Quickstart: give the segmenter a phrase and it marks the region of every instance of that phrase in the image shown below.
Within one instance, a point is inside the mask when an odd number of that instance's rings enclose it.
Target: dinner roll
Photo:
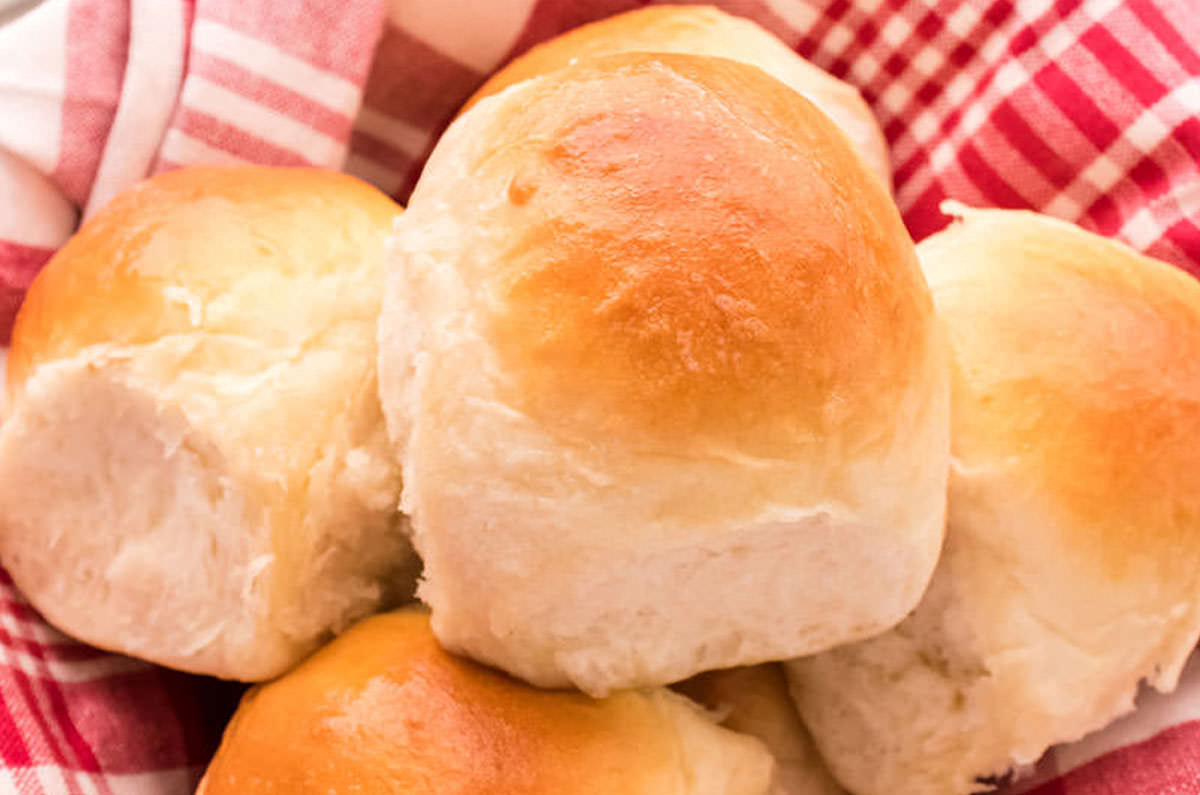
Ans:
[[[389,448],[377,397],[375,331],[382,288],[381,250],[398,207],[378,191],[351,178],[313,169],[196,168],[161,175],[124,193],[87,222],[36,278],[17,320],[8,363],[9,416],[0,431],[0,557],[22,591],[52,624],[87,642],[185,670],[249,680],[275,676],[355,617],[411,592],[414,560],[397,512],[401,476]]]
[[[375,616],[354,627],[281,679],[255,688],[244,697],[201,784],[198,795],[320,794],[332,793],[438,795],[767,795],[772,769],[772,759],[758,740],[718,727],[699,707],[667,689],[625,692],[597,701],[577,693],[541,691],[443,651],[430,632],[427,617],[412,610]]]
[[[590,694],[681,680],[699,671],[794,656],[868,636],[897,623],[922,594],[940,548],[948,464],[948,367],[944,342],[909,238],[887,193],[820,110],[762,71],[730,60],[680,55],[625,54],[589,60],[485,99],[454,123],[435,151],[393,236],[381,329],[381,386],[385,415],[405,469],[404,507],[414,518],[415,540],[426,566],[421,595],[432,607],[434,632],[451,648],[543,686],[576,685]]]
[[[857,89],[803,59],[776,37],[749,19],[733,16],[710,6],[684,6],[661,5],[641,8],[584,25],[532,48],[490,78],[468,102],[467,107],[520,81],[545,74],[591,56],[623,52],[644,51],[719,56],[756,66],[802,94],[820,109],[841,129],[861,157],[886,185],[891,185],[891,167],[886,140],[869,106],[863,100]]]
[[[720,717],[722,726],[761,739],[771,752],[776,763],[771,795],[845,795],[821,759],[789,696],[785,677],[779,663],[768,664],[706,672],[676,685],[674,689],[685,694]]]
[[[952,382],[952,463],[946,548],[929,589],[916,611],[895,629],[877,638],[788,664],[798,705],[833,773],[858,795],[974,792],[1037,759],[1049,745],[1077,739],[1130,709],[1140,680],[1169,692],[1200,633],[1200,285],[1185,273],[1060,221],[1026,212],[952,208],[963,220],[917,247],[939,310],[949,327],[954,363]]]

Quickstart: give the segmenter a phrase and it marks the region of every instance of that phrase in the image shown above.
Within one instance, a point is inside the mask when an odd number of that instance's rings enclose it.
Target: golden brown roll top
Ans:
[[[1180,271],[1061,221],[1025,212],[950,208],[963,219],[917,247],[939,310],[948,327],[953,352],[951,473],[946,547],[928,591],[911,617],[878,638],[789,664],[800,709],[833,771],[848,788],[863,795],[977,791],[979,778],[998,777],[1033,762],[1052,744],[1072,741],[1130,709],[1140,679],[1169,692],[1200,633],[1200,333],[1200,284]]]
[[[782,86],[730,61],[667,58],[602,62],[538,84],[522,104],[508,103],[490,127],[487,148],[495,155],[474,162],[476,180],[508,180],[505,215],[524,224],[497,243],[493,259],[477,262],[464,279],[478,279],[489,300],[482,320],[525,410],[574,434],[602,431],[650,445],[726,444],[764,455],[785,455],[818,434],[828,424],[826,397],[837,385],[847,403],[884,403],[892,390],[904,388],[928,357],[928,339],[903,333],[921,326],[931,313],[926,288],[889,198],[865,182],[852,154],[817,113]],[[561,118],[529,119],[542,110],[553,113],[573,105]]]
[[[675,681],[701,670],[805,653],[876,632],[900,619],[921,594],[940,544],[949,448],[945,349],[910,240],[887,193],[821,111],[761,70],[729,60],[678,55],[625,54],[588,60],[485,99],[454,123],[435,151],[392,241],[391,272],[381,323],[381,395],[406,473],[405,506],[414,513],[435,631],[450,646],[544,686],[577,685],[590,692]]]
[[[804,60],[773,35],[750,20],[734,16],[710,6],[685,6],[657,5],[630,11],[579,27],[536,46],[507,65],[484,84],[463,109],[522,80],[541,76],[589,57],[626,52],[660,52],[722,57],[756,66],[800,93],[826,114],[848,138],[855,150],[886,185],[891,185],[891,168],[886,142],[876,120],[857,89]]]
[[[89,220],[35,280],[17,320],[7,370],[11,413],[0,434],[0,556],[22,590],[52,623],[88,642],[189,670],[248,680],[275,675],[348,620],[411,588],[412,557],[395,511],[401,476],[389,450],[377,397],[375,328],[380,304],[383,244],[399,207],[373,188],[346,176],[311,169],[191,168],[159,176],[123,194]]]
[[[403,793],[407,795],[608,795],[767,795],[771,758],[758,741],[718,727],[693,703],[665,689],[620,693],[599,701],[574,693],[541,691],[443,651],[430,632],[426,615],[408,611],[376,616],[351,629],[283,678],[252,690],[243,700],[200,787],[205,795],[254,795],[258,793]]]
[[[79,230],[45,267],[27,295],[15,327],[6,385],[14,401],[38,364],[72,356],[93,345],[145,345],[175,334],[244,336],[262,347],[300,346],[321,333],[334,333],[370,314],[378,301],[367,288],[320,291],[319,286],[336,287],[351,273],[369,272],[399,207],[373,187],[344,175],[311,169],[234,168],[192,168],[160,175],[120,195]]]
[[[1200,285],[1186,273],[1071,225],[1035,214],[961,209],[963,221],[921,246],[922,259],[941,313],[949,327],[963,387],[955,390],[953,444],[956,457],[968,461],[1021,461],[1024,472],[1067,520],[1061,528],[1072,548],[1104,568],[1095,572],[1117,580],[1139,573],[1186,585],[1188,564],[1175,553],[1190,549],[1200,530],[1200,444]],[[1163,554],[1144,558],[1154,548]]]

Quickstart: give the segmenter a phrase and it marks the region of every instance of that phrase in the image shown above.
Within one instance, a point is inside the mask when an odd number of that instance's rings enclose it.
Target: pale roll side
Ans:
[[[962,219],[917,247],[939,311],[948,326],[953,351],[952,466],[945,551],[922,603],[901,625],[879,637],[787,664],[801,711],[832,771],[848,789],[861,795],[967,793],[1035,762],[1050,745],[1072,741],[1130,710],[1140,681],[1170,692],[1200,632],[1200,284],[1181,271],[1061,221],[1025,212],[951,207]]]

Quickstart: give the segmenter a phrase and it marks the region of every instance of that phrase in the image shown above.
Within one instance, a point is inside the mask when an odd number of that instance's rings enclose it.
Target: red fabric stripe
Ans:
[[[1200,35],[1194,36],[1194,43],[1189,43],[1180,32],[1188,29],[1184,26],[1174,24],[1166,18],[1156,4],[1150,0],[1133,0],[1127,4],[1127,8],[1143,22],[1145,29],[1159,41],[1187,72],[1194,76],[1200,75]],[[1195,9],[1184,9],[1184,15],[1190,19],[1195,18]]]
[[[1011,98],[999,103],[992,112],[991,123],[1004,138],[1006,143],[1018,152],[1052,184],[1060,189],[1070,185],[1078,170],[1066,159],[1048,145],[1042,135],[1031,124],[1031,115],[1020,113]]]
[[[67,33],[66,87],[63,108],[59,160],[53,176],[66,196],[75,204],[84,205],[90,192],[116,111],[128,50],[129,0],[71,0]]]
[[[40,270],[53,255],[56,249],[27,245],[10,241],[0,240],[0,286],[23,290],[28,288]]]
[[[1027,209],[1029,205],[1024,199],[992,166],[973,141],[967,141],[958,152],[958,161],[965,175],[979,190],[985,199],[987,204],[998,207]]]
[[[365,88],[363,105],[392,117],[401,119],[421,129],[438,130],[450,121],[470,95],[482,84],[484,76],[458,63],[393,25],[387,25],[381,37],[375,67]],[[421,64],[420,69],[411,68],[414,63]]]
[[[1103,151],[1120,136],[1121,130],[1088,93],[1056,63],[1048,63],[1034,75],[1033,81],[1073,124],[1098,150]]]
[[[342,139],[348,136],[352,120],[344,114],[331,109],[325,106],[225,59],[205,52],[198,52],[193,55],[189,68],[189,75],[202,76],[238,94],[285,115],[333,138]]]
[[[1169,139],[1153,151],[1148,153],[1127,170],[1126,182],[1138,190],[1138,195],[1132,197],[1136,206],[1131,208],[1131,213],[1143,204],[1152,202],[1172,188],[1170,175],[1160,162],[1170,162],[1170,155],[1178,150]]]
[[[854,40],[851,48],[860,52],[864,52],[868,51],[878,38],[880,31],[879,25],[871,18],[867,16],[857,27],[854,34]]]
[[[918,242],[948,225],[951,220],[941,212],[939,208],[940,203],[948,197],[942,185],[935,180],[909,207],[904,214],[904,220],[913,239]]]
[[[21,715],[24,719],[19,726],[30,758],[32,764],[53,764],[65,767],[67,763],[65,757],[52,733],[52,728],[47,715],[38,702],[31,685],[30,677],[18,668],[0,663],[0,678],[6,686],[15,686],[16,698],[5,700],[9,703],[15,703],[19,700],[22,706]],[[4,643],[7,633],[0,630],[0,644]]]
[[[49,723],[39,708],[39,720],[45,724],[45,738],[53,753],[55,763],[67,768],[92,772],[102,771],[88,743],[79,733],[69,713],[59,682],[55,680],[39,644],[29,650],[28,658],[34,660],[37,671],[37,677],[29,677],[16,666],[10,666],[9,670],[19,675],[28,691],[28,699],[34,699],[34,687],[41,689],[54,720],[53,725],[60,731],[74,761],[68,755],[65,748],[60,745]],[[5,630],[0,627],[0,643],[11,648],[13,637]],[[98,782],[102,792],[110,791],[105,783]]]
[[[1177,187],[1178,180],[1172,178],[1172,169],[1179,171],[1178,166],[1185,164],[1172,155],[1181,151],[1173,139],[1169,138],[1153,151],[1145,154],[1139,153],[1130,146],[1127,150],[1132,156],[1121,164],[1125,177],[1105,193],[1097,197],[1093,205],[1086,210],[1085,218],[1093,223],[1097,232],[1106,235],[1116,235],[1126,221],[1142,207],[1148,205],[1153,206],[1155,201]],[[1177,262],[1180,258],[1177,253],[1168,259]]]
[[[1099,26],[1093,26],[1079,40],[1099,61],[1110,75],[1135,97],[1140,104],[1147,107],[1153,105],[1167,93],[1168,87],[1143,65],[1142,61],[1137,57],[1106,28]]]
[[[275,145],[208,114],[183,106],[178,111],[175,126],[183,132],[213,147],[252,161],[284,166],[310,166],[310,162],[293,151]]]
[[[1099,195],[1091,206],[1086,208],[1081,218],[1073,220],[1086,228],[1106,236],[1114,235],[1121,227],[1126,219],[1115,197],[1115,192],[1111,191]]]
[[[1200,115],[1193,115],[1184,121],[1175,131],[1173,138],[1192,158],[1192,171],[1200,171]]]
[[[78,727],[72,717],[62,690],[63,684],[54,679],[48,667],[43,665],[44,676],[41,681],[49,697],[52,712],[76,760],[75,769],[87,772],[100,773],[104,770],[99,763],[88,740],[81,734]],[[103,792],[112,792],[102,779],[97,783]],[[37,657],[44,662],[44,656],[34,655]]]
[[[31,716],[36,726],[36,733],[29,732],[32,727],[27,725],[23,727],[27,741],[31,741],[30,750],[35,764],[51,763],[65,768],[71,766],[70,761],[55,735],[56,719],[53,726],[49,720],[50,716],[42,707],[34,691],[32,678],[17,666],[2,664],[0,668],[0,677],[14,682],[25,706],[25,711]],[[0,645],[7,647],[10,634],[4,629],[0,627]]]
[[[23,728],[17,724],[16,718],[25,716],[18,705],[10,705],[0,690],[0,759],[6,767],[25,766],[32,764],[32,757],[25,742]],[[0,676],[4,670],[0,668]]]
[[[62,721],[72,727],[75,742],[85,749],[97,748],[97,756],[88,756],[84,769],[109,773],[134,773],[146,770],[182,767],[190,763],[179,715],[166,692],[167,681],[154,669],[143,672],[116,675],[90,681],[62,683],[61,690],[65,697]],[[106,738],[116,735],[129,726],[137,726],[141,735],[141,742],[119,743],[105,742]],[[170,683],[177,687],[191,684],[181,678]]]
[[[1200,263],[1194,257],[1189,255],[1180,244],[1191,247],[1193,252],[1197,251],[1196,245],[1197,241],[1188,230],[1182,230],[1181,240],[1177,241],[1175,237],[1168,232],[1146,248],[1143,253],[1180,268],[1200,278]],[[1185,220],[1184,225],[1189,225]]]
[[[418,159],[386,142],[360,130],[355,130],[352,134],[350,140],[350,151],[370,159],[383,166],[402,174],[407,172]]]
[[[0,240],[0,345],[7,346],[11,340],[12,327],[25,293],[35,276],[54,253],[53,249],[26,245]]]
[[[1166,230],[1162,239],[1176,246],[1186,259],[1181,261],[1173,260],[1176,264],[1200,278],[1200,216],[1191,218],[1181,218]]]
[[[894,166],[893,173],[893,179],[898,193],[903,186],[917,175],[921,170],[931,167],[929,162],[932,147],[924,146],[916,149],[911,157],[906,161]],[[901,207],[902,211],[908,208]]]
[[[355,83],[362,83],[366,78],[384,15],[384,0],[357,0],[353,2],[330,2],[326,0],[289,0],[285,2],[253,2],[249,0],[195,0],[197,19],[207,19],[224,24],[245,34],[269,43],[317,67],[341,76]]]
[[[1166,795],[1170,793],[1200,793],[1200,756],[1194,752],[1200,747],[1200,721],[1193,721],[1166,730],[1146,741],[1114,751],[1031,791],[1027,795]]]

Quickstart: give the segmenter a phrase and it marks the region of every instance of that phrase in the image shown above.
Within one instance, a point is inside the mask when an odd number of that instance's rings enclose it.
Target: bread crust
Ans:
[[[1200,305],[1200,284],[1181,271],[1062,221],[1022,211],[972,210],[953,203],[946,208],[963,219],[917,246],[940,314],[947,324],[953,354],[951,471],[946,545],[928,590],[911,617],[884,635],[787,665],[801,710],[832,770],[849,790],[866,795],[975,792],[981,779],[1003,777],[1034,763],[1050,745],[1074,741],[1132,709],[1140,681],[1169,692],[1200,635]]]
[[[854,86],[838,79],[800,57],[782,41],[752,21],[732,15],[711,6],[654,5],[615,15],[574,29],[533,47],[492,76],[464,105],[464,112],[477,102],[523,80],[541,76],[589,57],[626,52],[659,52],[724,57],[758,67],[812,101],[846,135],[855,150],[886,186],[891,184],[891,165],[886,141],[871,110]]]
[[[598,702],[576,693],[541,691],[443,651],[430,631],[426,615],[406,611],[372,617],[344,634],[283,678],[250,691],[244,698],[200,787],[205,795],[255,795],[259,793],[403,793],[407,795],[567,795],[571,793],[639,795],[766,795],[773,761],[758,740],[717,727],[694,704],[667,690],[619,693]]]
[[[392,242],[391,270],[381,323],[381,396],[406,473],[404,505],[413,514],[435,632],[448,645],[543,686],[576,685],[589,692],[670,682],[703,670],[796,655],[874,633],[899,620],[920,595],[940,545],[948,455],[947,372],[944,344],[908,235],[890,198],[822,112],[759,69],[729,60],[686,55],[627,53],[584,61],[485,99],[453,124],[433,155]]]
[[[255,679],[276,675],[354,617],[412,591],[414,562],[397,506],[401,472],[390,454],[377,394],[375,329],[381,297],[383,244],[399,207],[377,190],[348,176],[310,169],[190,168],[157,176],[122,194],[85,223],[38,275],[18,316],[7,364],[10,414],[0,433],[0,556],[25,594],[60,628],[91,643],[184,669],[234,678]]]

